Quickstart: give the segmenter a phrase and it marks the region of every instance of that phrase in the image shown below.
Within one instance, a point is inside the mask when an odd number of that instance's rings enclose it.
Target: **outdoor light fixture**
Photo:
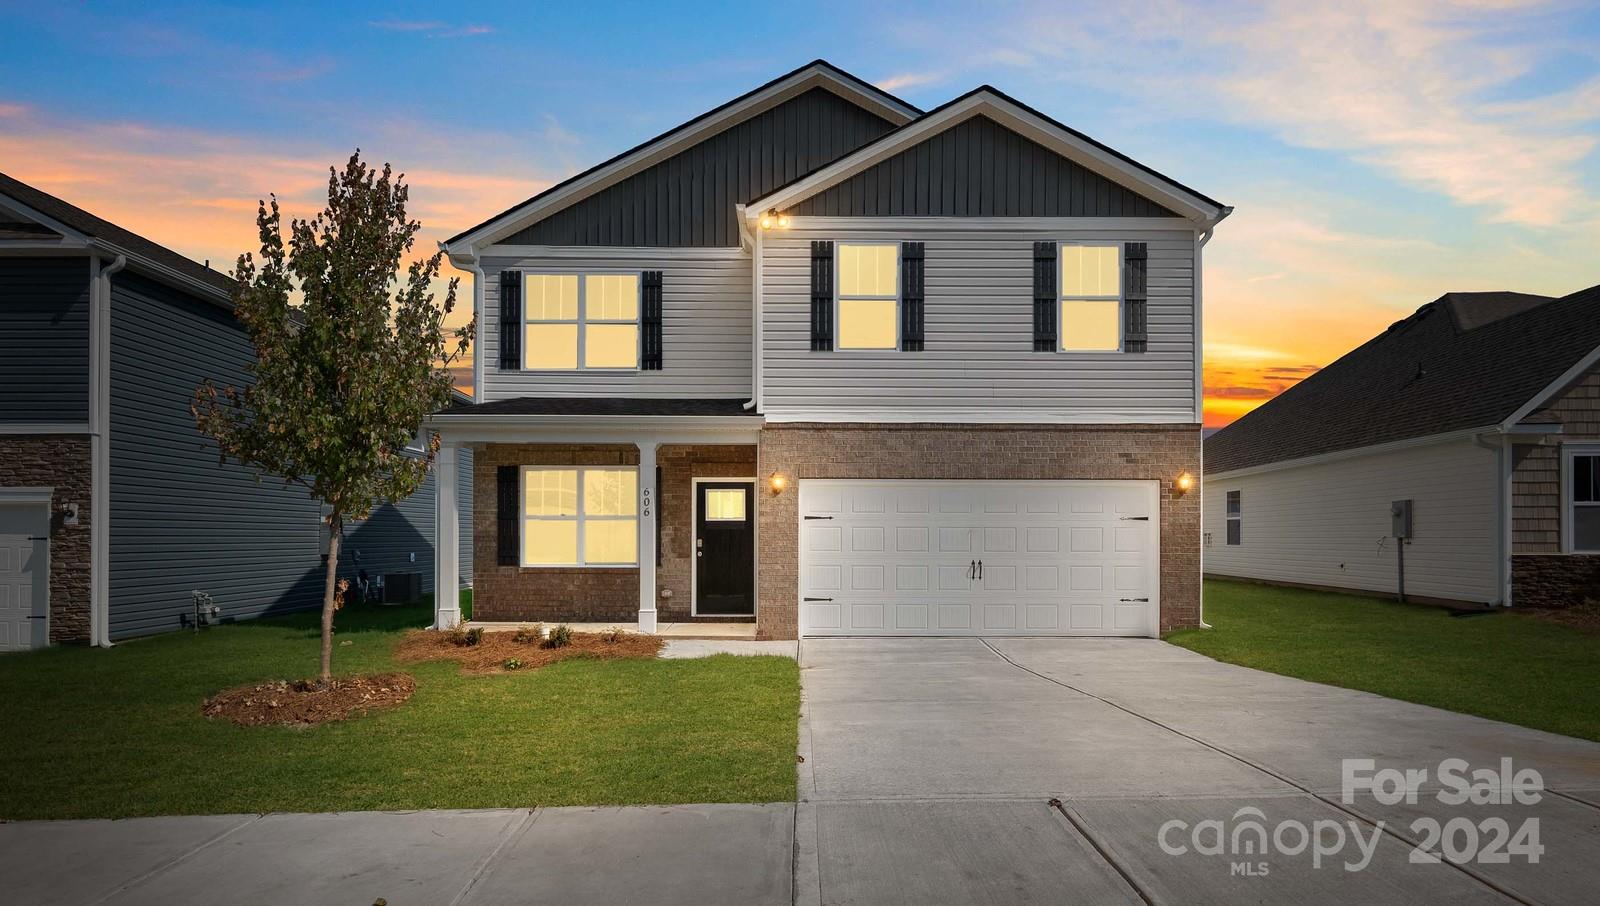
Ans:
[[[1194,488],[1194,478],[1192,474],[1187,472],[1183,472],[1178,475],[1174,482],[1174,488],[1180,496],[1187,493]]]
[[[786,488],[788,484],[788,477],[780,472],[773,472],[769,477],[768,481],[769,489],[773,495],[781,494]]]
[[[760,221],[760,225],[763,230],[768,230],[775,227],[780,228],[788,228],[790,221],[788,215],[779,213],[774,209],[769,209],[769,211],[763,214]]]

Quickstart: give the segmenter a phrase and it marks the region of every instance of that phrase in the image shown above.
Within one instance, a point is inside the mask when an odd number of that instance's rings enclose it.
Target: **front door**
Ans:
[[[754,560],[755,522],[753,481],[708,481],[696,483],[695,495],[695,591],[694,616],[752,616],[755,612],[754,583]]]

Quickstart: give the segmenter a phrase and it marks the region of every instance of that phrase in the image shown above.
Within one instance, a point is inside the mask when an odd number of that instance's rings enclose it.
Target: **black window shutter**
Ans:
[[[499,368],[503,370],[521,370],[522,307],[521,302],[522,272],[515,270],[501,271],[500,281]]]
[[[924,265],[924,244],[920,242],[906,242],[901,244],[901,349],[905,351],[924,351]]]
[[[663,275],[661,271],[645,271],[643,275],[642,314],[642,345],[641,370],[661,370],[663,366],[662,346],[663,296]]]
[[[1054,352],[1057,344],[1057,280],[1056,276],[1057,246],[1056,242],[1035,242],[1034,247],[1034,296],[1033,315],[1034,351]]]
[[[830,241],[818,240],[812,242],[811,255],[811,350],[816,351],[831,351],[834,346],[833,327],[834,283],[834,244]]]
[[[518,467],[514,465],[504,465],[496,468],[497,490],[497,564],[503,566],[519,566],[518,548],[519,544],[520,509],[518,505]]]
[[[1129,242],[1124,245],[1124,288],[1125,310],[1124,351],[1132,353],[1143,353],[1147,351],[1148,339],[1147,316],[1147,244]]]

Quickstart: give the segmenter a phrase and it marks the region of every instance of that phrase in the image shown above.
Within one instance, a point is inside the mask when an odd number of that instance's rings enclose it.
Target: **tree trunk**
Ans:
[[[333,623],[336,600],[337,566],[340,543],[342,539],[342,519],[338,513],[331,513],[328,519],[328,539],[323,606],[321,624],[321,642],[319,684],[325,687],[332,683],[331,668]]]

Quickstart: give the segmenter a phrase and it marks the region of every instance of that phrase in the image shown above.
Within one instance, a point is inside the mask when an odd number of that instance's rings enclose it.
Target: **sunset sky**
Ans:
[[[357,11],[338,4],[16,3],[0,0],[0,169],[186,254],[225,269],[253,241],[255,200],[275,191],[292,215],[320,208],[328,167],[356,148],[407,173],[426,248],[557,181],[819,56],[928,109],[985,81],[1236,209],[1205,252],[1206,423],[1221,426],[1445,291],[1507,289],[1561,295],[1600,281],[1600,3],[1468,2],[1213,3],[749,4],[636,3],[390,4]]]

